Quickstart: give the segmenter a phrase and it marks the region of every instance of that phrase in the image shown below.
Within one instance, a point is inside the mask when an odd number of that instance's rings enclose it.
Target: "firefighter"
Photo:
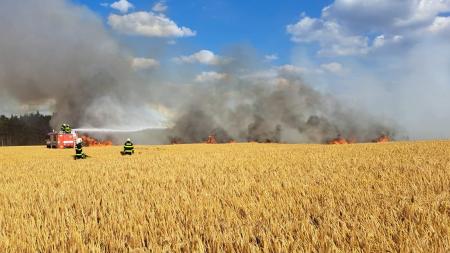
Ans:
[[[68,134],[72,133],[71,132],[71,128],[70,125],[66,124],[64,124],[64,132]]]
[[[130,155],[134,154],[134,146],[130,139],[128,138],[126,142],[124,144],[124,151],[121,153],[124,155]]]
[[[83,153],[82,148],[83,144],[82,146],[82,140],[83,139],[79,138],[76,140],[75,153],[76,151],[75,156],[75,160],[80,159],[85,159],[87,157],[86,154]]]
[[[71,133],[71,128],[68,124],[64,123],[63,123],[61,127],[61,132],[69,134]]]
[[[72,130],[70,126],[71,125],[66,124],[65,132],[68,134],[70,134]]]

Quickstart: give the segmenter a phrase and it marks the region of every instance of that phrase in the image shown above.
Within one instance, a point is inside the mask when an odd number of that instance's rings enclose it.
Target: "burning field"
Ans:
[[[356,139],[352,138],[343,138],[342,136],[338,135],[338,137],[327,141],[327,144],[351,144],[358,143],[358,141]],[[382,134],[377,138],[372,140],[371,142],[376,143],[386,143],[391,141],[391,138],[390,140],[389,136]]]
[[[224,89],[223,94],[229,95],[223,97],[219,96],[209,99],[202,99],[209,96],[201,91],[193,96],[199,99],[192,99],[203,103],[190,103],[175,111],[175,115],[172,119],[172,126],[168,130],[168,137],[171,143],[175,144],[184,143],[218,143],[241,142],[276,143],[325,143],[336,144],[382,142],[387,142],[392,138],[396,138],[398,130],[392,122],[367,115],[363,112],[350,108],[334,97],[323,94],[308,86],[298,77],[288,77],[280,73],[274,84],[267,81],[261,81],[256,89],[254,82],[246,80],[246,85],[238,89],[230,90],[226,87],[236,87],[235,82],[243,82],[243,80],[228,80],[224,83],[212,85],[210,89]]]
[[[196,144],[190,145],[137,146],[135,156],[120,157],[121,146],[83,148],[91,158],[81,161],[72,161],[73,150],[51,150],[40,147],[22,147],[0,148],[0,228],[0,252],[103,252],[140,251],[169,252],[304,252],[354,251],[377,252],[448,252],[450,248],[450,142],[402,142],[337,145],[291,145],[240,143],[229,145]]]

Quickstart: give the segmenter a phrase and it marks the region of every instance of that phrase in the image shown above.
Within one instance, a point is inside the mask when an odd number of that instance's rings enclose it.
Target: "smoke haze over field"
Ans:
[[[266,142],[321,143],[340,135],[360,141],[370,141],[383,134],[394,135],[394,128],[390,125],[386,125],[359,112],[344,107],[332,96],[322,94],[308,86],[297,76],[290,76],[277,72],[275,77],[239,79],[228,73],[228,80],[213,83],[206,89],[196,92],[192,102],[179,111],[171,133],[173,137],[178,137],[185,142],[203,142],[210,134],[214,134],[219,142],[227,142],[231,140]]]
[[[295,43],[318,42],[321,48],[316,58],[294,50],[291,64],[275,66],[257,62],[263,57],[244,46],[237,46],[220,56],[206,50],[172,59],[157,59],[135,58],[132,54],[105,25],[101,18],[90,10],[65,0],[3,0],[0,9],[0,96],[2,109],[20,106],[27,108],[47,108],[56,114],[51,121],[54,128],[65,121],[76,127],[94,127],[138,129],[145,127],[166,125],[171,129],[159,132],[158,143],[164,138],[168,143],[172,137],[186,142],[201,142],[213,133],[220,142],[235,141],[264,141],[313,143],[322,142],[340,135],[360,141],[369,141],[383,134],[400,137],[426,138],[449,137],[447,127],[450,123],[449,86],[450,48],[443,37],[422,39],[416,34],[409,36],[378,36],[369,44],[363,37],[339,30],[327,31],[331,27],[344,29],[340,26],[326,26],[329,17],[341,18],[341,5],[330,9],[319,19],[304,17],[296,24],[286,26]],[[164,16],[165,21],[176,31],[177,25]],[[146,17],[157,18],[155,13],[140,13]],[[149,135],[149,140],[141,143],[154,143],[155,137]],[[189,67],[189,64],[204,64],[202,68]],[[163,47],[159,42],[152,49]],[[360,24],[355,30],[365,29]],[[166,30],[161,36],[173,30]],[[394,31],[401,33],[400,28]]]

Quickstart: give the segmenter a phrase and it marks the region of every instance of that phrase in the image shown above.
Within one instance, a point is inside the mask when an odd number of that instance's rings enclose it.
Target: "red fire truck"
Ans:
[[[76,133],[74,132],[70,133],[58,132],[53,131],[55,132],[52,132],[48,133],[48,138],[46,142],[47,146],[47,148],[56,148],[60,149],[69,148],[74,148],[77,137]]]

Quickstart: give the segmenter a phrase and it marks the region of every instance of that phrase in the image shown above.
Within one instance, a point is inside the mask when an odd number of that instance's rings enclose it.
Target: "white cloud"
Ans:
[[[368,44],[368,38],[364,36],[357,36],[349,34],[337,23],[333,21],[328,21],[320,19],[312,18],[305,16],[298,23],[287,26],[287,32],[292,35],[291,39],[295,42],[318,42],[321,46],[320,54],[325,55],[341,55],[341,56],[367,53],[369,49]]]
[[[450,17],[436,17],[434,21],[427,29],[430,32],[434,34],[441,34],[445,33],[449,35],[450,35]]]
[[[223,73],[213,72],[202,72],[202,73],[196,76],[195,81],[198,82],[213,82],[223,80],[227,78],[227,74]]]
[[[153,11],[156,12],[166,12],[168,8],[168,7],[165,2],[166,1],[160,1],[156,3],[152,8]]]
[[[278,55],[276,54],[271,54],[269,55],[265,55],[264,57],[266,62],[267,60],[268,62],[278,60]]]
[[[441,13],[450,11],[450,1],[446,0],[409,0],[408,3],[410,12],[406,16],[395,21],[394,25],[401,27],[415,26],[422,25],[427,25],[433,22],[434,18]]]
[[[331,73],[340,75],[345,74],[349,71],[348,70],[344,68],[342,64],[336,62],[333,62],[329,63],[323,64],[319,67],[324,70]]]
[[[391,36],[388,37],[383,34],[378,36],[373,40],[373,47],[375,48],[379,48],[385,46],[389,44],[392,44],[400,42],[403,40],[403,36],[399,35]]]
[[[336,56],[364,55],[382,47],[388,47],[403,41],[413,43],[422,39],[425,31],[431,34],[443,33],[437,31],[446,31],[449,22],[448,17],[438,16],[450,11],[450,0],[379,0],[375,1],[357,0],[337,0],[323,9],[321,17],[317,18],[312,18],[302,14],[299,21],[286,27],[287,31],[291,36],[291,40],[298,43],[316,43],[320,45],[319,55]]]
[[[218,65],[223,64],[228,62],[228,60],[221,57],[208,50],[201,50],[189,56],[182,56],[174,58],[175,62],[180,63],[199,63],[207,65]]]
[[[385,35],[380,35],[375,38],[373,43],[374,47],[381,47],[385,45]]]
[[[156,14],[152,12],[136,12],[124,15],[111,14],[108,19],[108,24],[114,29],[122,33],[132,35],[140,35],[150,37],[180,37],[195,36],[196,32],[186,27],[179,27],[175,22],[171,20],[163,14]]]
[[[105,7],[109,7],[109,3],[105,2],[103,2],[99,4],[101,5],[99,6]]]
[[[441,13],[450,11],[450,1],[448,0],[379,0],[375,1],[359,0],[337,0],[323,10],[323,16],[329,20],[336,20],[355,31],[376,31],[383,30],[396,31],[413,28],[419,26],[426,26],[433,22],[434,18]]]
[[[150,58],[134,58],[131,63],[132,67],[136,70],[141,70],[154,68],[159,66],[159,62],[157,60]]]
[[[132,9],[134,7],[133,4],[132,4],[126,0],[119,0],[110,5],[110,7],[119,11],[122,13],[127,13],[129,9]]]

